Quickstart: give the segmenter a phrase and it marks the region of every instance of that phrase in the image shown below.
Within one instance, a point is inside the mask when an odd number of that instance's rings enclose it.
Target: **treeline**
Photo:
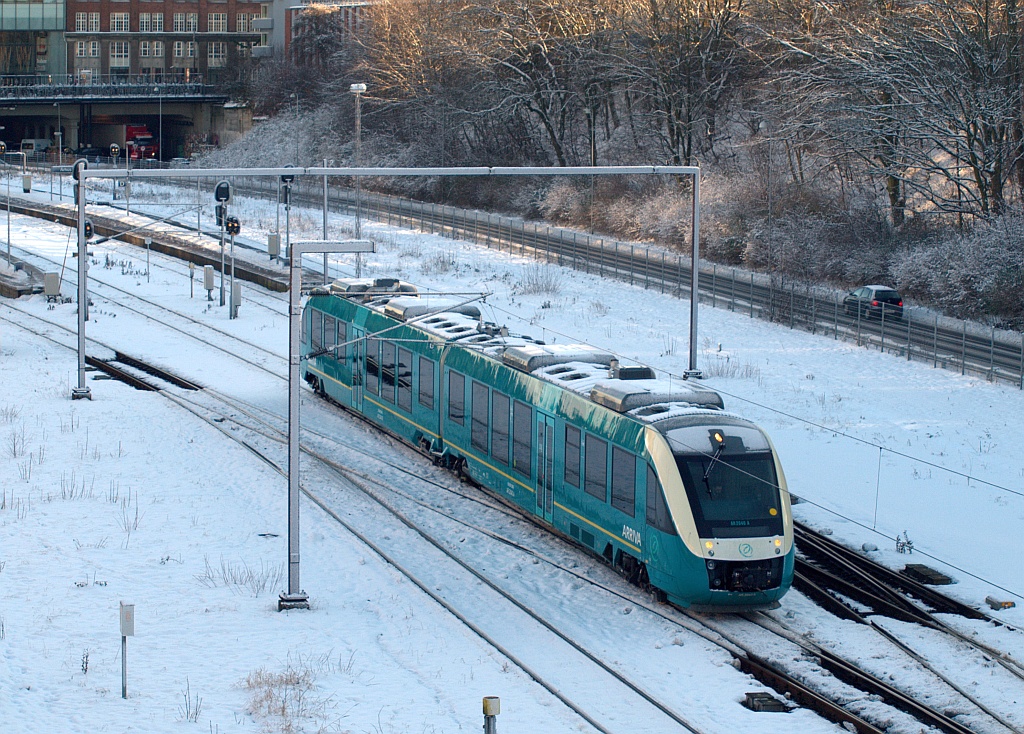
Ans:
[[[706,172],[705,225],[710,258],[833,284],[882,279],[958,315],[995,315],[1012,322],[1024,315],[1019,209],[1024,188],[1024,42],[1016,0],[803,2],[799,0],[382,0],[372,5],[366,29],[353,39],[329,5],[310,9],[296,43],[301,63],[267,69],[252,95],[263,109],[288,111],[299,89],[304,104],[332,109],[314,159],[351,160],[352,81],[367,83],[362,116],[364,163],[376,165],[573,165],[652,164],[701,165]],[[687,219],[682,181],[654,187],[648,182],[539,181],[527,191],[504,184],[448,180],[405,193],[520,211],[613,231],[622,236],[663,239],[685,247]]]

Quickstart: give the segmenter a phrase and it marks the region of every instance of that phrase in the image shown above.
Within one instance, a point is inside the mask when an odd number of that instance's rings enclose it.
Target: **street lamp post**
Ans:
[[[367,91],[367,85],[363,83],[355,83],[350,85],[350,92],[355,95],[355,139],[354,162],[357,169],[361,164],[361,95]],[[355,226],[354,235],[357,240],[361,237],[360,205],[361,201],[361,177],[357,172],[356,180]],[[361,277],[362,261],[361,253],[356,254],[356,277]]]

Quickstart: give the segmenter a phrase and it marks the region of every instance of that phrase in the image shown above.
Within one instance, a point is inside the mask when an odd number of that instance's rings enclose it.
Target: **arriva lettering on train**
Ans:
[[[622,533],[622,537],[639,548],[642,544],[640,532],[632,528],[623,524]]]

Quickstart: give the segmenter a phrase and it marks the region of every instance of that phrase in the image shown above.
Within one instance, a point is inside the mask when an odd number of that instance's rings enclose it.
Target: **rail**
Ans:
[[[903,319],[869,318],[845,313],[842,303],[844,293],[783,278],[705,262],[700,265],[700,298],[703,303],[781,324],[875,348],[909,360],[930,363],[934,367],[982,376],[990,381],[1009,382],[1024,390],[1024,335],[911,308],[905,309]],[[618,280],[682,298],[690,298],[690,257],[658,246],[625,242],[555,226],[483,212],[363,192],[358,203],[359,211],[391,226],[404,226],[439,235],[471,240],[487,247]],[[313,205],[323,205],[322,183],[309,177],[293,183],[293,196]],[[237,192],[247,191],[273,197],[277,196],[277,183],[264,179],[237,179]],[[330,204],[355,214],[357,204],[355,192],[331,183]]]

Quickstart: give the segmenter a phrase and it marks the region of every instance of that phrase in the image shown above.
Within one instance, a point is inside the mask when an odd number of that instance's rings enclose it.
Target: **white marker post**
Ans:
[[[127,678],[126,655],[126,640],[128,636],[134,636],[135,608],[135,604],[126,604],[122,601],[120,604],[120,628],[122,639],[122,698],[127,699]]]

